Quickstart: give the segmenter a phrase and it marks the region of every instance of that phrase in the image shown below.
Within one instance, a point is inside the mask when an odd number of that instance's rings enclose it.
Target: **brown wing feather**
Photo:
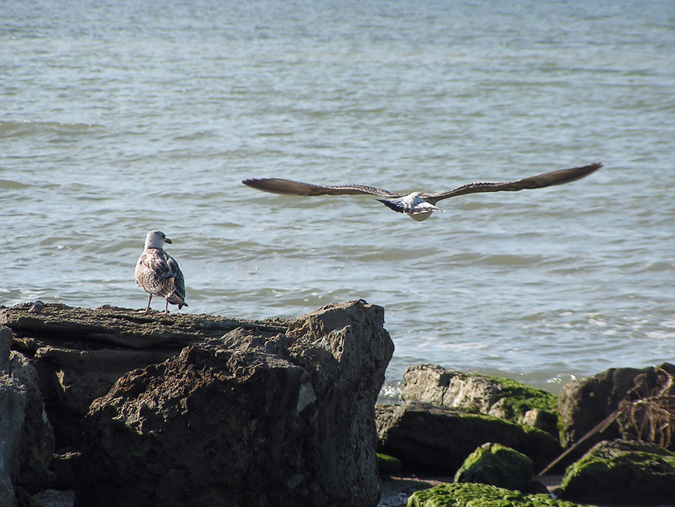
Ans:
[[[387,190],[375,187],[355,184],[332,186],[325,186],[278,178],[263,178],[261,179],[247,179],[242,181],[242,183],[253,188],[264,191],[273,193],[306,196],[360,194],[366,194],[375,195],[383,197],[398,197],[401,195],[392,193]]]
[[[444,192],[432,194],[422,194],[421,196],[427,201],[434,204],[441,200],[460,195],[483,192],[512,191],[517,191],[525,189],[534,189],[568,183],[585,177],[601,168],[604,165],[600,163],[595,163],[586,166],[549,172],[536,175],[516,180],[503,182],[477,182],[466,184]]]

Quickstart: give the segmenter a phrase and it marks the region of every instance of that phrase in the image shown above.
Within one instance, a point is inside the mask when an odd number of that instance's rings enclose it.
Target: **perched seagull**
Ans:
[[[163,243],[173,243],[164,233],[158,230],[151,230],[146,237],[144,251],[137,262],[135,270],[135,281],[149,296],[145,313],[149,313],[152,296],[156,295],[166,300],[165,313],[168,313],[168,303],[178,305],[179,309],[188,305],[185,301],[185,287],[184,278],[176,260],[163,250]]]
[[[469,183],[440,193],[413,192],[408,194],[399,194],[380,188],[355,184],[332,186],[317,185],[279,178],[247,179],[241,182],[256,189],[273,193],[307,196],[355,194],[368,194],[384,197],[378,200],[394,211],[406,214],[415,220],[420,221],[426,220],[435,211],[444,211],[435,206],[438,201],[459,195],[482,192],[515,191],[526,189],[534,189],[567,183],[580,179],[600,169],[604,165],[598,162],[587,166],[560,170],[544,173],[533,176],[511,181],[499,182],[490,181]]]

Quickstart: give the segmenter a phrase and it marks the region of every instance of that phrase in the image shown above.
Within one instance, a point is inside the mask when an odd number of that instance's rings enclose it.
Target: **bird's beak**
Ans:
[[[172,240],[168,238],[165,238],[165,243],[172,244]]]

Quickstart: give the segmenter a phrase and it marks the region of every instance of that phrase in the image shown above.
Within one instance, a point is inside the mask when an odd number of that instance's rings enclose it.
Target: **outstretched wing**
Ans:
[[[242,181],[242,183],[256,189],[273,193],[306,196],[358,194],[366,194],[375,195],[383,197],[400,197],[400,194],[395,194],[387,190],[375,187],[355,184],[331,186],[318,185],[290,180],[277,178],[265,178],[261,179],[247,179]]]
[[[525,189],[534,189],[568,183],[585,177],[601,168],[604,164],[598,163],[585,166],[548,172],[516,180],[503,182],[477,182],[466,184],[444,192],[431,194],[420,194],[426,201],[434,204],[443,199],[465,194],[485,192],[510,191],[517,191]]]

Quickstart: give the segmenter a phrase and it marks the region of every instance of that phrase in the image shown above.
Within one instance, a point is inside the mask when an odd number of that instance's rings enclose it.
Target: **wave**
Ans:
[[[29,137],[34,135],[55,134],[64,134],[75,135],[85,133],[89,133],[101,129],[102,126],[94,124],[58,122],[52,121],[42,121],[23,120],[19,121],[0,121],[0,138]]]

